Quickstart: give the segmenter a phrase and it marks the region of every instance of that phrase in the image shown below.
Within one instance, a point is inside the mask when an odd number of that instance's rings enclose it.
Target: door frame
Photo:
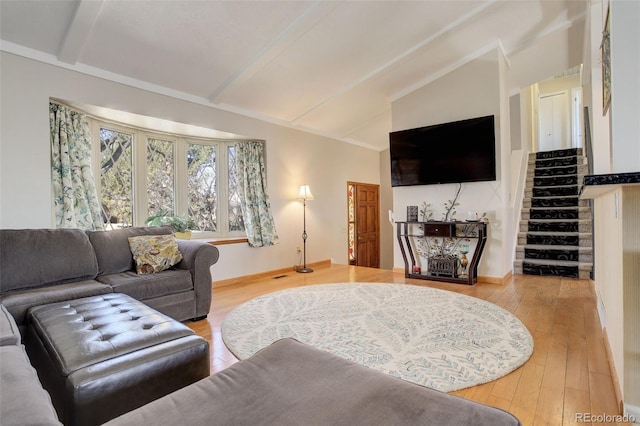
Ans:
[[[356,265],[358,257],[357,250],[358,232],[357,219],[357,186],[364,186],[376,188],[377,194],[377,214],[375,216],[375,221],[378,256],[378,269],[380,266],[380,193],[380,185],[376,184],[351,181],[347,181],[347,249],[348,255],[347,259],[349,265]]]

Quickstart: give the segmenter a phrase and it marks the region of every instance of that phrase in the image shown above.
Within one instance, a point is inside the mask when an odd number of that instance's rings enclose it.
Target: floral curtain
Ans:
[[[266,190],[266,176],[264,162],[264,141],[243,141],[236,144],[236,163],[238,178],[238,189],[241,201],[241,206],[246,232],[250,246],[259,247],[277,244],[278,240]]]
[[[56,224],[56,228],[78,228],[88,230],[103,229],[103,222],[91,165],[91,137],[88,124],[85,115],[62,105],[49,103],[50,117],[50,135],[52,150],[52,178]]]

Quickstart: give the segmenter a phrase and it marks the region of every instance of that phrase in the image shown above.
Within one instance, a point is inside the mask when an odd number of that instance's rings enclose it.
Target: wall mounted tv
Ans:
[[[404,186],[483,181],[496,181],[496,171],[494,115],[457,121],[390,133],[391,182],[393,187]]]

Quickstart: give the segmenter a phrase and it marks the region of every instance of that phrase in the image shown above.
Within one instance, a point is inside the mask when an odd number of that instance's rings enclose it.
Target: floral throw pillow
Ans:
[[[137,274],[148,274],[162,271],[171,267],[181,261],[183,257],[179,249],[174,235],[151,235],[147,236],[137,236],[128,238],[130,248],[136,265]]]

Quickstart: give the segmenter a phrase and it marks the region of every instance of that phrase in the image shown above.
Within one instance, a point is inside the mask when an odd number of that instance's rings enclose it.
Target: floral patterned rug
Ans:
[[[222,325],[222,337],[229,350],[240,359],[245,359],[264,347],[281,338],[292,337],[302,342],[396,377],[445,392],[453,391],[492,381],[511,372],[526,362],[533,350],[533,338],[522,323],[512,314],[494,304],[472,297],[448,291],[404,284],[358,283],[338,283],[299,287],[271,293],[255,298],[236,308],[226,317]]]

